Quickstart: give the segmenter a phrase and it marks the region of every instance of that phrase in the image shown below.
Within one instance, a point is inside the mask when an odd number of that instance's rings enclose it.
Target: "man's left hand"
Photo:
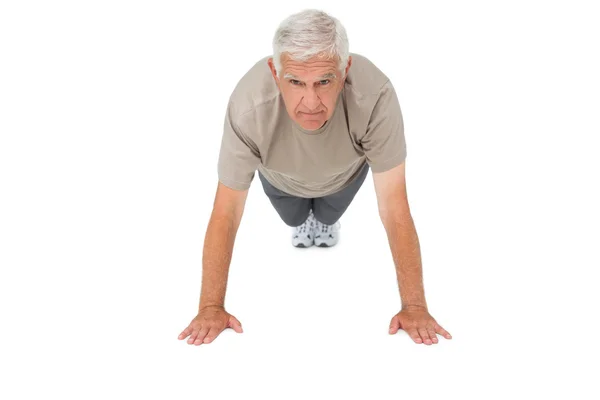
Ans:
[[[451,335],[437,323],[435,319],[430,315],[425,307],[419,306],[408,306],[404,308],[392,318],[390,325],[389,334],[395,334],[400,329],[404,329],[416,344],[423,343],[430,345],[433,343],[438,343],[437,334],[443,335],[447,339],[452,339]]]

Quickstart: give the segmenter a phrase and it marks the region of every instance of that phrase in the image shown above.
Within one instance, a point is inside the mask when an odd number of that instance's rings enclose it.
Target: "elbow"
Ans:
[[[403,226],[414,223],[413,222],[412,216],[408,207],[388,207],[384,208],[380,207],[379,210],[379,216],[381,221],[386,228],[390,226]]]

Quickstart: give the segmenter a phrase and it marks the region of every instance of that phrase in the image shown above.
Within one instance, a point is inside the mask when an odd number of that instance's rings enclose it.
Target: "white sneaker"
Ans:
[[[314,243],[316,221],[313,214],[312,210],[311,210],[307,219],[302,225],[295,227],[293,233],[292,238],[292,242],[293,246],[302,248],[311,247]]]
[[[332,225],[327,225],[315,219],[316,224],[315,233],[315,237],[314,244],[319,247],[329,247],[333,246],[338,243],[339,238],[341,225],[340,221],[338,221]]]

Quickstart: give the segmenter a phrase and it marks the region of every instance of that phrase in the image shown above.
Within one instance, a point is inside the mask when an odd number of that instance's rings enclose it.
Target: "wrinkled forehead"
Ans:
[[[312,76],[309,74],[304,74],[303,76],[299,76],[289,72],[284,72],[283,78],[286,79],[292,79],[302,81],[309,81],[311,80],[316,81],[328,79],[333,80],[337,78],[337,74],[335,73],[329,72],[316,76]]]
[[[294,79],[304,81],[311,80],[334,79],[339,77],[338,64],[337,58],[324,58],[314,57],[306,61],[302,61],[292,60],[284,54],[282,57],[282,70],[284,79]]]

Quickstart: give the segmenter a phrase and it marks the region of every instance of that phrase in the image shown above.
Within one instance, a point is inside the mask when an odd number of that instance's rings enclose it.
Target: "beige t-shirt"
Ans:
[[[345,188],[359,173],[366,161],[374,172],[383,172],[400,164],[406,159],[406,147],[402,114],[395,90],[387,76],[365,57],[351,52],[352,62],[345,84],[338,97],[333,115],[322,127],[315,131],[305,130],[288,116],[282,97],[267,64],[268,56],[261,59],[241,78],[230,97],[224,121],[224,128],[218,162],[218,180],[232,189],[243,190],[249,189],[257,168],[274,187],[295,196],[309,198],[322,197]]]

